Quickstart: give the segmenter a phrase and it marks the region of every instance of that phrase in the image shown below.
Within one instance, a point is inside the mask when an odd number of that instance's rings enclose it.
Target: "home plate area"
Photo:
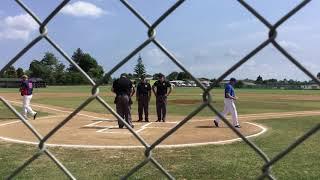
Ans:
[[[116,121],[109,119],[104,119],[102,120],[93,120],[93,122],[82,127],[82,128],[95,129],[97,133],[102,133],[129,134],[133,134],[127,130],[125,126],[123,127],[125,128],[119,128]],[[148,130],[157,131],[159,132],[168,130],[174,127],[179,122],[134,122],[134,131],[137,133],[147,133]]]
[[[144,148],[141,144],[131,132],[126,127],[119,129],[117,120],[114,117],[90,116],[94,114],[79,114],[58,131],[47,141],[47,146],[54,146],[84,148]],[[158,147],[179,147],[194,146],[212,144],[224,144],[239,141],[239,137],[228,127],[221,122],[221,127],[217,128],[213,125],[212,119],[207,117],[194,117],[163,141]],[[183,117],[169,116],[166,122],[138,122],[134,121],[134,131],[138,134],[149,144],[153,143],[175,126],[183,119]],[[0,125],[0,139],[13,142],[31,144],[37,144],[38,140],[22,122],[18,120],[9,120]],[[41,117],[34,121],[29,121],[38,131],[40,134],[44,135],[48,133],[62,121],[67,115],[60,116],[56,116]],[[250,122],[241,122],[242,128],[238,130],[246,136],[256,136],[262,134],[266,129],[260,125]]]
[[[234,132],[224,124],[219,128],[214,127],[212,119],[193,119],[188,122],[179,129],[173,134],[166,139],[160,146],[167,147],[175,147],[199,145],[212,144],[222,144],[234,142],[240,140]],[[98,134],[106,136],[105,142],[112,142],[115,146],[120,145],[120,146],[127,145],[131,146],[134,145],[139,145],[137,140],[131,140],[134,139],[133,135],[126,127],[122,128],[118,128],[117,120],[105,119],[91,120],[91,123],[85,125],[80,128],[82,129],[86,129]],[[133,122],[134,126],[134,131],[137,133],[149,143],[152,143],[162,136],[171,129],[177,125],[179,121],[156,122]],[[246,136],[255,136],[260,134],[264,132],[263,127],[256,124],[251,123],[242,123],[242,128],[238,130]]]

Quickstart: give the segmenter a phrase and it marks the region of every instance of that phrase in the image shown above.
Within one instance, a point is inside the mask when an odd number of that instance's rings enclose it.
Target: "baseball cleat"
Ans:
[[[35,120],[37,116],[38,113],[36,112],[33,117],[33,120]]]
[[[214,119],[214,123],[216,127],[219,127],[219,125],[217,121],[215,120]]]
[[[240,125],[236,125],[235,128],[241,128],[241,126]]]

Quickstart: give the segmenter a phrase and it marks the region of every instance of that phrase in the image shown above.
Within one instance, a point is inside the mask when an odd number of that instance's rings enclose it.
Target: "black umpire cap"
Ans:
[[[235,78],[231,78],[230,81],[231,82],[236,82],[236,79]]]

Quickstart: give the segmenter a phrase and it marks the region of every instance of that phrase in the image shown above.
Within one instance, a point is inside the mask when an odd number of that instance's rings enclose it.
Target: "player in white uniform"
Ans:
[[[36,120],[37,112],[33,111],[30,105],[30,102],[32,98],[33,89],[33,85],[31,80],[29,80],[27,75],[23,75],[22,78],[20,90],[21,96],[23,96],[23,105],[22,109],[23,109],[22,115],[26,118],[24,119],[28,119],[27,114],[28,116],[28,113],[32,115],[34,120],[35,118]]]
[[[238,116],[237,111],[235,104],[236,99],[237,100],[233,86],[236,84],[236,80],[235,78],[231,78],[229,83],[226,86],[225,90],[224,109],[221,113],[224,117],[229,113],[231,113],[232,116],[233,126],[237,128],[241,128],[240,127],[238,120]],[[215,126],[218,127],[219,127],[220,117],[219,119],[218,115],[214,121]]]

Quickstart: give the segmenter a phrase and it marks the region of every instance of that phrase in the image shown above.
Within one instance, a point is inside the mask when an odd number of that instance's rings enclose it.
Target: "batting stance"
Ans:
[[[137,86],[137,91],[136,96],[138,103],[138,110],[139,118],[138,122],[141,122],[143,119],[143,112],[144,110],[145,118],[145,122],[149,122],[148,113],[149,104],[151,96],[151,85],[146,81],[144,76],[141,77],[141,81]]]
[[[156,97],[156,106],[157,116],[158,118],[156,122],[161,122],[161,120],[165,123],[166,113],[167,97],[169,96],[172,90],[172,88],[170,82],[166,81],[165,80],[165,76],[160,74],[158,82],[157,80],[152,87],[152,89]],[[169,91],[168,93],[168,89],[169,87]]]
[[[115,100],[114,102],[116,105],[116,110],[119,115],[133,128],[134,127],[132,123],[131,114],[131,103],[132,105],[131,97],[134,95],[135,91],[134,87],[133,87],[132,83],[126,76],[122,74],[119,79],[115,80],[113,83],[112,91],[116,94]],[[124,124],[122,121],[118,120],[118,122],[119,128],[123,128]]]
[[[221,113],[224,117],[229,113],[233,114],[232,115],[232,119],[234,127],[239,128],[240,128],[239,122],[238,121],[238,117],[237,110],[235,104],[235,102],[237,98],[233,87],[236,83],[236,79],[235,78],[231,78],[229,83],[226,85],[225,90],[224,97],[225,95],[224,104],[224,109]],[[214,123],[216,127],[219,127],[219,124],[220,118],[218,117],[217,116],[215,121],[214,119]]]
[[[30,105],[31,99],[32,99],[33,89],[33,84],[31,80],[29,80],[27,75],[23,75],[22,77],[20,89],[21,96],[23,96],[23,105],[22,109],[23,111],[22,113],[26,120],[27,118],[28,120],[28,113],[32,115],[34,120],[36,119],[37,113],[38,112],[33,111]]]

